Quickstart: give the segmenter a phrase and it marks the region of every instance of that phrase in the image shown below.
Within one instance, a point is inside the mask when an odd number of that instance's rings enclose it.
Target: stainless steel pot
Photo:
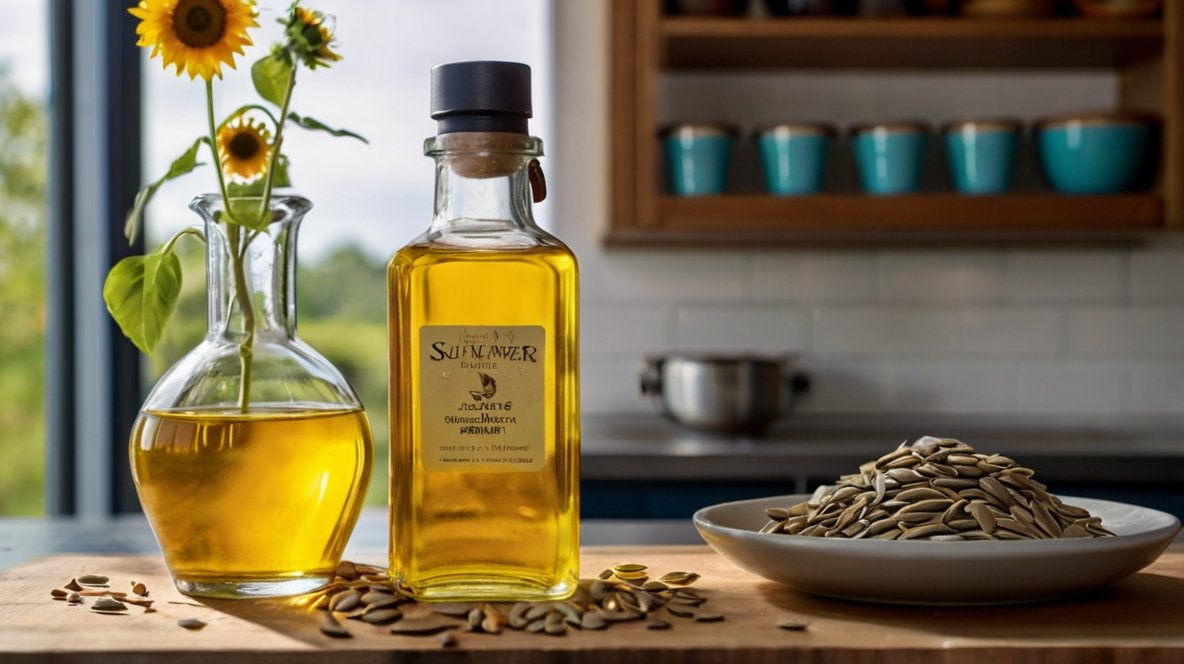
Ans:
[[[774,358],[743,355],[739,356],[670,354],[648,358],[641,379],[641,393],[654,397],[663,413],[679,424],[701,430],[732,433],[758,433],[790,409],[794,396],[808,388],[808,378],[803,374],[789,372],[795,358],[791,356]]]

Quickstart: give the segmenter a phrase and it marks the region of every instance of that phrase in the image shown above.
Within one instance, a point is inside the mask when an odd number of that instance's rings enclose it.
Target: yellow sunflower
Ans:
[[[331,49],[335,36],[334,32],[326,22],[326,16],[321,12],[301,7],[295,7],[293,21],[296,32],[300,37],[301,45],[306,47],[309,53],[305,54],[310,62],[310,66],[341,60],[342,56]]]
[[[175,64],[178,76],[184,71],[193,79],[199,76],[208,81],[215,76],[222,78],[222,63],[235,69],[234,54],[243,54],[243,47],[252,45],[247,28],[258,27],[253,0],[141,0],[137,6],[129,9],[130,13],[141,20],[135,31],[139,37],[138,46],[152,47],[152,58],[161,53],[164,69]]]
[[[220,129],[218,133],[219,152],[222,169],[225,175],[241,182],[251,181],[265,174],[267,169],[273,147],[270,142],[271,136],[264,124],[252,121],[240,116]]]

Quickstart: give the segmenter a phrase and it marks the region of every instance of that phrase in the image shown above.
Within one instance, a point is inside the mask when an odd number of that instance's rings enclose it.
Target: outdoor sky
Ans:
[[[549,142],[553,120],[548,82],[550,75],[550,0],[385,0],[307,0],[305,4],[337,16],[338,52],[345,57],[328,70],[300,71],[292,109],[334,126],[346,127],[368,137],[370,145],[291,127],[285,138],[285,152],[291,156],[294,191],[312,200],[314,207],[301,228],[300,257],[313,258],[339,243],[357,243],[377,257],[386,257],[426,228],[431,216],[434,179],[433,162],[422,154],[423,139],[435,133],[429,114],[429,72],[432,65],[456,60],[489,59],[525,62],[533,67],[535,101],[532,132]],[[154,60],[145,69],[145,178],[157,177],[204,127],[203,86],[164,72]],[[186,206],[195,193],[212,191],[216,185],[211,170],[203,169],[162,188],[150,210],[150,239],[159,240],[198,219]],[[289,0],[262,0],[258,5],[264,30],[255,32],[255,47],[239,60],[239,71],[226,70],[217,92],[220,114],[256,99],[247,74],[249,67],[280,34],[276,20]]]
[[[0,21],[0,65],[7,68],[19,89],[28,95],[45,96],[48,86],[49,49],[48,34],[48,0],[2,0],[5,20]]]
[[[376,256],[387,256],[426,227],[431,215],[434,171],[430,160],[422,155],[422,140],[435,131],[429,116],[429,69],[437,63],[473,59],[526,61],[534,69],[535,117],[531,131],[549,143],[554,120],[550,95],[550,0],[386,0],[309,0],[304,4],[337,16],[339,52],[346,58],[328,70],[301,71],[292,109],[336,126],[347,127],[369,137],[370,145],[292,128],[284,145],[292,160],[293,189],[315,204],[301,231],[300,254],[311,259],[342,242],[359,244]],[[201,132],[205,124],[202,85],[163,71],[156,59],[144,66],[145,179],[155,179]],[[0,63],[7,63],[17,85],[26,93],[44,97],[48,90],[49,44],[47,0],[0,0],[5,12],[0,25]],[[289,0],[261,0],[258,5],[263,29],[253,32],[256,45],[240,58],[238,71],[227,69],[215,93],[220,114],[257,99],[250,86],[249,67],[279,35],[278,19]],[[186,206],[194,195],[216,189],[213,172],[207,167],[163,187],[149,211],[149,240],[158,241],[198,219]],[[547,203],[535,210],[545,223]]]

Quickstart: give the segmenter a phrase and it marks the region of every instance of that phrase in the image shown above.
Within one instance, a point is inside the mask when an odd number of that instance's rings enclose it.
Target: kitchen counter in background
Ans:
[[[958,438],[984,452],[1005,454],[1036,471],[1036,477],[1056,493],[1132,502],[1184,516],[1184,423],[1178,418],[1160,420],[1076,417],[1072,422],[1014,418],[836,417],[796,416],[784,420],[762,437],[730,437],[690,431],[656,415],[586,416],[582,424],[583,515],[589,517],[688,519],[700,507],[729,500],[812,491],[818,484],[833,482],[839,475],[856,472],[860,464],[885,454],[902,441],[928,435]]]

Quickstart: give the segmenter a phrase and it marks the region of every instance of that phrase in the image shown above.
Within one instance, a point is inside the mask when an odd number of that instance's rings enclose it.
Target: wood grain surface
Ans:
[[[666,662],[964,662],[1177,662],[1184,661],[1184,547],[1176,545],[1153,566],[1113,587],[1087,596],[1025,606],[958,609],[880,606],[810,597],[739,571],[705,547],[621,547],[585,549],[582,564],[587,577],[621,561],[646,563],[656,573],[678,570],[702,573],[696,586],[710,598],[703,609],[726,614],[724,623],[696,623],[673,617],[670,631],[650,631],[641,622],[618,624],[602,632],[574,632],[562,638],[511,631],[498,635],[457,632],[457,647],[443,650],[434,637],[394,636],[385,628],[349,621],[353,639],[333,640],[319,634],[315,615],[298,600],[213,601],[188,599],[173,589],[161,560],[153,556],[66,556],[46,558],[0,573],[0,662],[117,662],[166,660],[170,662],[335,662],[599,662],[660,664]],[[51,599],[50,590],[85,572],[110,576],[112,589],[125,589],[131,580],[146,582],[157,609],[153,614],[133,606],[128,615],[103,615]],[[777,621],[793,617],[811,623],[804,633],[777,629]],[[194,617],[209,623],[201,631],[186,631],[176,621]]]

